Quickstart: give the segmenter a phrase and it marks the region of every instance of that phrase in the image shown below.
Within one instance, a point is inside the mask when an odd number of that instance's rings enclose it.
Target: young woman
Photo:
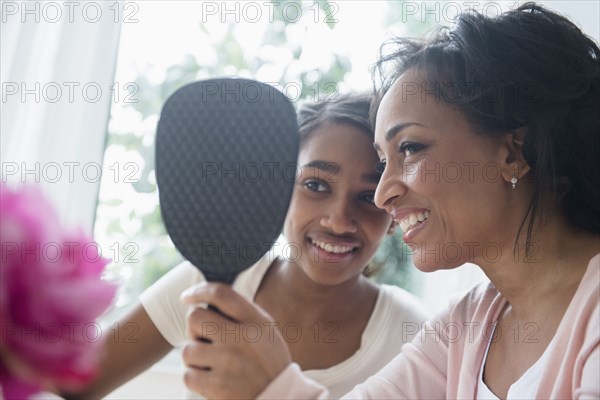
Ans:
[[[375,168],[378,158],[372,146],[373,136],[369,119],[370,97],[348,94],[330,102],[308,103],[300,107],[298,116],[301,138],[296,185],[284,228],[284,236],[264,258],[240,275],[232,287],[250,301],[254,301],[268,311],[275,322],[260,327],[281,333],[289,347],[292,358],[308,376],[323,384],[335,395],[339,396],[381,368],[399,352],[401,346],[412,338],[428,315],[416,299],[400,288],[386,285],[377,286],[363,274],[385,235],[393,233],[395,226],[388,214],[374,205],[374,194],[380,175]],[[175,346],[182,346],[186,339],[186,306],[180,302],[180,294],[190,286],[205,281],[200,272],[189,263],[184,263],[168,273],[142,295],[140,305],[118,325],[126,328],[131,321],[139,328],[135,343],[108,342],[101,375],[81,397],[104,395],[158,361]],[[248,326],[236,331],[219,331],[222,325],[204,324],[202,336],[211,341],[215,350],[225,340],[268,340],[257,336],[256,326]]]
[[[498,399],[600,398],[600,157],[600,48],[571,22],[557,14],[531,3],[492,19],[474,13],[463,15],[451,32],[443,31],[426,43],[397,39],[398,50],[380,60],[380,72],[389,61],[395,64],[394,74],[385,77],[377,99],[375,144],[383,173],[375,195],[376,204],[400,224],[417,268],[424,271],[456,268],[468,261],[478,264],[492,282],[477,287],[426,324],[419,335],[385,368],[346,395],[350,398],[459,398]],[[222,345],[219,351],[230,355],[228,364],[221,364],[208,346],[191,340],[185,352],[187,386],[213,397],[316,398],[328,397],[326,390],[300,374],[279,337],[270,344],[241,342]],[[239,324],[268,321],[268,315],[221,285],[202,285],[186,293],[185,301],[215,304]],[[189,326],[193,335],[201,322],[217,320],[217,316],[205,309],[190,315]],[[218,383],[225,377],[239,384],[227,389]],[[231,367],[244,364],[244,371]]]

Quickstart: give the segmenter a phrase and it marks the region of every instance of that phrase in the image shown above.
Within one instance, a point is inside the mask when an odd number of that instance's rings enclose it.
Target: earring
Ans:
[[[516,183],[517,185],[518,180],[514,174],[510,182],[512,183],[512,189],[515,189],[516,187]]]

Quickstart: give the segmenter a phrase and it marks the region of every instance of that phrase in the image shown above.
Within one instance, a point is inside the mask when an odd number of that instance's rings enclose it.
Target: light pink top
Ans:
[[[459,301],[452,304],[442,313],[426,324],[420,335],[404,346],[401,353],[379,372],[344,396],[349,399],[415,399],[419,398],[438,399],[473,399],[476,395],[477,381],[489,338],[499,315],[507,301],[489,282],[476,286]],[[542,399],[600,399],[600,253],[592,259],[547,351],[546,365],[539,386],[536,397]],[[259,395],[259,399],[328,399],[328,393],[324,388],[302,375],[297,365],[291,364]]]

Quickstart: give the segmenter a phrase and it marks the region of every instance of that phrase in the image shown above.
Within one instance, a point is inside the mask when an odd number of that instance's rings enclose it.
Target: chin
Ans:
[[[421,272],[431,272],[443,270],[453,269],[469,262],[468,251],[462,248],[455,246],[440,246],[429,243],[407,243],[411,253],[413,265]]]
[[[305,271],[305,273],[309,278],[311,280],[316,284],[324,286],[334,286],[339,285],[345,282],[351,277],[341,276],[337,273],[333,273],[329,274],[324,271],[317,271],[311,270],[313,271]]]
[[[422,272],[428,273],[433,272],[440,270],[448,270],[456,268],[469,261],[460,259],[461,260],[446,260],[438,254],[434,253],[426,253],[416,252],[412,254],[412,260],[413,264],[416,268]]]

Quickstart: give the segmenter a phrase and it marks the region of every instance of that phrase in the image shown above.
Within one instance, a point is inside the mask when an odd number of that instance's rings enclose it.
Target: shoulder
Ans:
[[[147,301],[151,298],[156,297],[177,297],[179,300],[179,295],[186,289],[194,285],[205,281],[205,279],[201,272],[188,261],[183,261],[169,271],[143,292],[141,296],[142,302]]]
[[[266,254],[257,262],[250,267],[239,274],[236,278],[232,285],[233,289],[242,295],[243,297],[252,302],[254,301],[257,292],[268,270],[275,260],[279,257],[277,253],[271,251]]]
[[[373,348],[385,353],[380,355],[382,359],[388,356],[397,354],[404,343],[410,342],[422,327],[424,323],[430,319],[431,313],[418,298],[400,287],[388,285],[381,285],[379,289],[379,297],[370,322],[364,334],[365,341],[370,343]]]
[[[572,323],[581,329],[585,327],[585,334],[586,340],[592,340],[597,346],[600,335],[600,254],[598,254],[590,260],[586,271],[567,311],[567,318],[573,319]]]
[[[587,288],[592,291],[598,291],[600,286],[600,252],[594,256],[594,257],[590,259],[589,263],[581,283],[580,288],[583,287]]]
[[[180,296],[183,291],[192,286],[205,280],[200,271],[194,267],[191,263],[184,261],[173,268],[143,292],[140,297],[140,302],[148,315],[152,322],[162,335],[172,346],[177,347],[183,344],[186,338],[185,333],[185,316],[187,308],[180,300]]]
[[[395,318],[399,318],[405,321],[418,322],[422,322],[428,320],[431,316],[431,312],[418,297],[399,287],[392,285],[382,284],[380,287],[380,292],[382,307]]]
[[[478,283],[464,294],[458,295],[451,299],[447,307],[437,315],[437,319],[443,322],[464,322],[483,321],[488,319],[494,312],[497,308],[502,306],[506,300],[494,286],[490,281]]]

